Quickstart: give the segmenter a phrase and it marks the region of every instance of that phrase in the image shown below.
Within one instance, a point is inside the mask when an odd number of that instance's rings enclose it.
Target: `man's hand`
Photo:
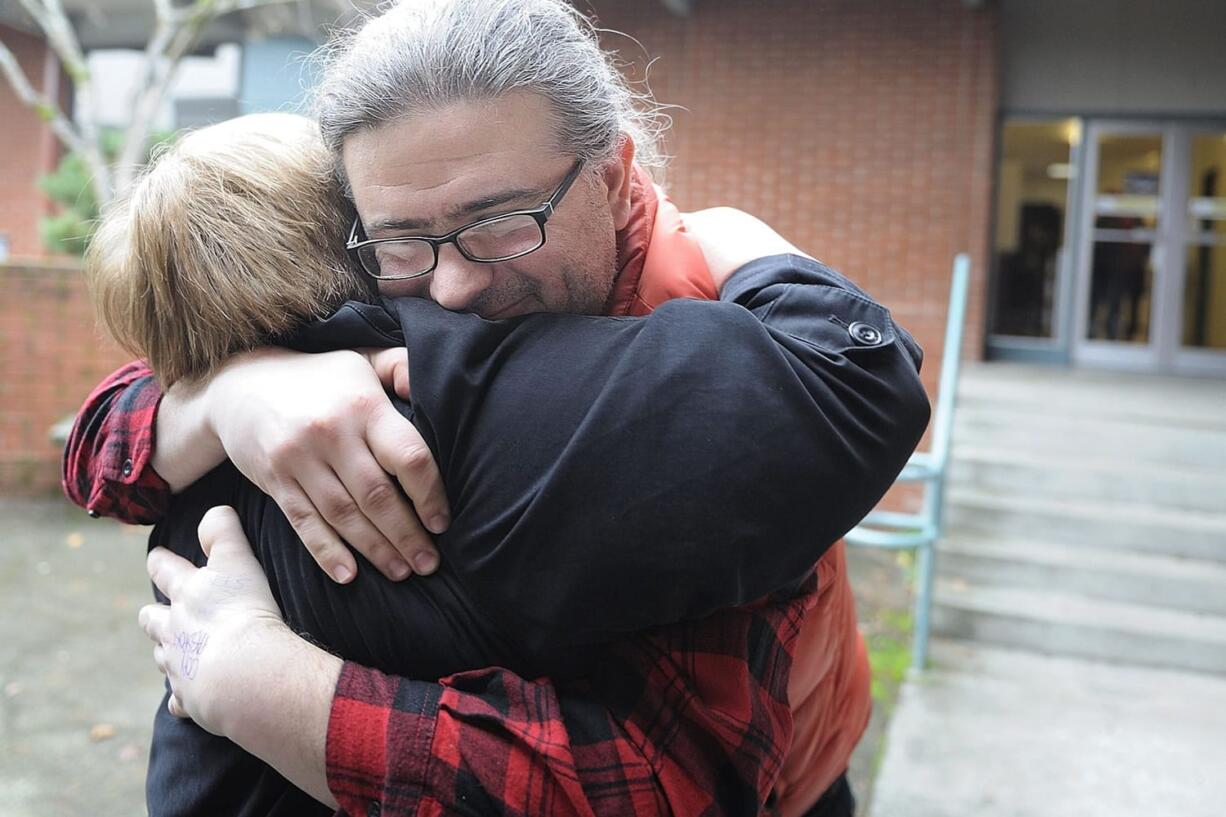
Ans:
[[[779,254],[793,254],[810,257],[790,243],[768,225],[750,214],[730,207],[717,207],[683,214],[682,218],[686,231],[698,241],[717,291],[722,291],[724,285],[736,270],[753,260]]]
[[[298,786],[329,806],[337,805],[327,787],[324,766],[326,731],[332,695],[341,671],[341,660],[303,641],[285,626],[266,578],[247,541],[233,509],[219,506],[206,513],[199,527],[200,543],[209,561],[202,569],[164,548],[154,548],[147,558],[147,570],[154,583],[170,601],[170,605],[150,604],[139,610],[138,623],[154,643],[154,661],[170,683],[169,712],[176,717],[187,717],[212,734],[227,737],[270,764]]]
[[[217,373],[204,390],[205,420],[236,467],[276,501],[318,563],[338,582],[348,582],[356,574],[357,564],[344,541],[362,553],[385,575],[397,581],[415,572],[429,574],[438,566],[438,553],[422,523],[437,534],[449,525],[449,511],[441,477],[430,451],[416,429],[392,407],[372,363],[397,382],[397,390],[407,394],[407,355],[403,349],[364,354],[346,351],[310,355],[269,348],[238,355]],[[404,497],[389,474],[394,475],[410,499]]]
[[[171,605],[151,604],[140,609],[137,621],[155,643],[154,660],[171,684],[170,712],[178,717],[189,717],[212,734],[225,735],[227,710],[232,713],[245,694],[240,678],[248,667],[243,649],[274,628],[286,629],[261,566],[252,553],[232,508],[210,509],[199,526],[201,544],[210,561],[205,568],[196,568],[192,563],[162,547],[151,550],[147,558],[147,570],[154,583],[171,601]]]

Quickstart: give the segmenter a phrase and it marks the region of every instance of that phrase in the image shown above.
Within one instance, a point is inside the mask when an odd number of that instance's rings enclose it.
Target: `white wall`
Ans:
[[[241,46],[232,44],[219,46],[213,56],[192,56],[184,59],[165,105],[161,109],[155,127],[164,130],[173,128],[173,99],[192,97],[236,97],[240,91]],[[93,98],[99,121],[106,126],[123,127],[129,122],[138,86],[143,55],[136,51],[122,50],[98,50],[90,53],[88,59],[92,77]]]

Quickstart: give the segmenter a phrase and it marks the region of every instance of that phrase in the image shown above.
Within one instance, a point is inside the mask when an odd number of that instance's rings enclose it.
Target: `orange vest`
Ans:
[[[852,752],[867,725],[871,708],[870,672],[865,645],[857,629],[854,601],[847,571],[845,545],[840,540],[823,557],[817,565],[819,591],[807,613],[795,649],[795,657],[788,688],[794,722],[793,740],[775,787],[775,808],[780,817],[798,817],[810,807],[846,769]],[[633,183],[630,224],[618,234],[620,272],[612,292],[608,312],[614,315],[645,315],[667,300],[682,297],[713,299],[718,297],[700,247],[686,232],[678,209],[638,170]]]

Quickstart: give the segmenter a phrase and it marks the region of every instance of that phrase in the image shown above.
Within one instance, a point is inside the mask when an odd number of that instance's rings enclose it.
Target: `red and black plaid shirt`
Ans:
[[[718,613],[702,621],[660,628],[608,649],[598,672],[583,683],[561,686],[544,679],[524,679],[498,667],[463,673],[433,683],[396,677],[346,662],[332,704],[326,751],[328,784],[345,813],[398,815],[464,812],[540,815],[757,814],[767,800],[791,738],[792,719],[786,692],[793,648],[805,610],[816,594],[816,579],[812,577],[798,593]],[[116,372],[91,394],[78,417],[64,456],[64,487],[69,498],[94,513],[140,524],[158,521],[169,505],[170,489],[151,467],[155,420],[161,393],[145,365],[134,362]]]
[[[66,495],[72,502],[88,510],[91,516],[111,517],[133,524],[154,524],[164,516],[170,504],[171,492],[169,486],[151,466],[155,440],[155,421],[162,394],[148,365],[141,361],[134,361],[114,372],[90,394],[79,412],[65,448],[62,485]]]

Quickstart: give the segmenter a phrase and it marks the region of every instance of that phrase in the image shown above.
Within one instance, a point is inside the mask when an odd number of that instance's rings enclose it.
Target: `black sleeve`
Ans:
[[[720,607],[746,603],[803,580],[820,556],[879,500],[902,468],[926,426],[930,406],[918,376],[921,351],[884,308],[822,264],[794,256],[778,256],[750,263],[728,282],[723,302],[680,300],[666,303],[645,319],[542,315],[490,322],[413,298],[395,301],[411,359],[415,421],[438,458],[453,506],[453,523],[439,545],[479,603],[527,646],[592,643],[659,624],[703,616]]]

